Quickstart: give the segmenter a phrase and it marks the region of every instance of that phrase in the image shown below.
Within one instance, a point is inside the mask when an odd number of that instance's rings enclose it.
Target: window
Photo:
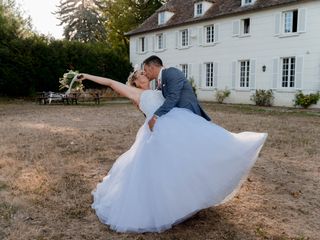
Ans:
[[[197,5],[196,3],[196,16],[199,16],[203,14],[203,4],[202,3],[198,3]]]
[[[282,82],[281,86],[284,88],[291,88],[295,87],[295,75],[296,65],[296,61],[295,57],[291,57],[287,58],[283,58],[282,61]]]
[[[245,6],[250,5],[254,3],[255,0],[242,0],[242,4],[240,5]]]
[[[194,17],[199,17],[204,15],[212,6],[214,1],[204,0],[200,0],[202,1],[193,1],[191,2],[195,2],[194,5],[193,12],[194,10]]]
[[[243,35],[246,35],[250,33],[250,18],[245,18],[247,19],[242,19],[241,21],[241,25],[242,31],[241,31]]]
[[[160,34],[156,35],[156,44],[157,50],[161,50],[164,49],[164,38],[163,34]]]
[[[205,86],[208,87],[213,87],[214,85],[214,66],[213,62],[209,62],[211,63],[206,63],[205,66],[205,70],[206,74],[205,79],[206,81]]]
[[[184,74],[187,80],[189,78],[188,73],[189,68],[188,70],[188,64],[181,64],[181,70]]]
[[[189,36],[188,29],[186,29],[181,31],[180,30],[181,42],[181,46],[183,47],[187,47],[189,44]]]
[[[158,24],[160,25],[165,23],[165,12],[160,12],[158,16]]]
[[[240,61],[240,88],[249,88],[249,84],[250,68],[250,61],[248,60],[243,60],[245,61]]]
[[[146,50],[146,42],[145,37],[141,37],[140,39],[139,37],[139,49],[141,53],[144,53]]]
[[[297,32],[298,22],[298,10],[294,10],[292,11],[288,11],[283,13],[283,21],[284,33],[292,33]]]
[[[173,12],[167,11],[161,11],[163,12],[159,12],[158,15],[158,25],[161,25],[167,23],[171,18],[174,14]]]
[[[214,43],[215,42],[214,33],[215,35],[214,30],[214,25],[209,25],[211,26],[206,26],[205,29],[205,43],[210,44],[210,43]]]

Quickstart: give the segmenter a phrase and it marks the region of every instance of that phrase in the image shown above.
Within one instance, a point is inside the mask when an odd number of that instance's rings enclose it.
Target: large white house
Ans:
[[[274,105],[283,106],[293,106],[294,96],[297,90],[302,90],[305,94],[320,91],[320,0],[314,0],[182,0],[171,0],[159,9],[139,27],[128,33],[130,40],[130,58],[133,65],[140,64],[150,55],[157,55],[163,60],[166,67],[172,66],[180,68],[188,78],[193,78],[197,86],[197,92],[199,100],[214,101],[217,90],[228,88],[231,92],[231,96],[225,100],[229,103],[254,103],[249,99],[256,89],[272,89],[275,97]],[[312,107],[320,107],[320,102]]]

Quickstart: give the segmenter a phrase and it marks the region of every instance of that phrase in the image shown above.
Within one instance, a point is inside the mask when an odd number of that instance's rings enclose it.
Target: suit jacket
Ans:
[[[169,112],[173,107],[185,108],[189,109],[196,114],[204,118],[209,121],[211,120],[209,117],[200,106],[195,94],[193,91],[192,87],[185,77],[185,76],[180,70],[170,67],[172,68],[162,69],[161,86],[162,93],[165,99],[163,105],[158,108],[155,113],[159,117]]]

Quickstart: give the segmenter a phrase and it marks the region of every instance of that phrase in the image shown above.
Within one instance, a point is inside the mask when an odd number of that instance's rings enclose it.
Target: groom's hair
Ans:
[[[162,60],[157,56],[153,55],[144,60],[143,64],[148,65],[153,65],[161,67],[163,66]]]

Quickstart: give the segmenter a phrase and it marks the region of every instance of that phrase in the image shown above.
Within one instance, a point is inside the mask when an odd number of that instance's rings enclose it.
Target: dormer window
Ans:
[[[201,16],[203,13],[203,4],[201,3],[197,3],[196,6],[196,16]]]
[[[205,1],[199,1],[194,4],[194,17],[198,17],[203,16],[206,12],[212,5],[212,3],[204,0]]]
[[[166,23],[174,14],[173,12],[167,11],[161,11],[163,12],[159,12],[158,15],[158,25],[161,25]]]
[[[242,0],[242,2],[241,6],[246,6],[254,4],[255,0]]]
[[[165,23],[165,12],[160,12],[159,15],[159,20],[158,18],[159,24],[160,25]]]

